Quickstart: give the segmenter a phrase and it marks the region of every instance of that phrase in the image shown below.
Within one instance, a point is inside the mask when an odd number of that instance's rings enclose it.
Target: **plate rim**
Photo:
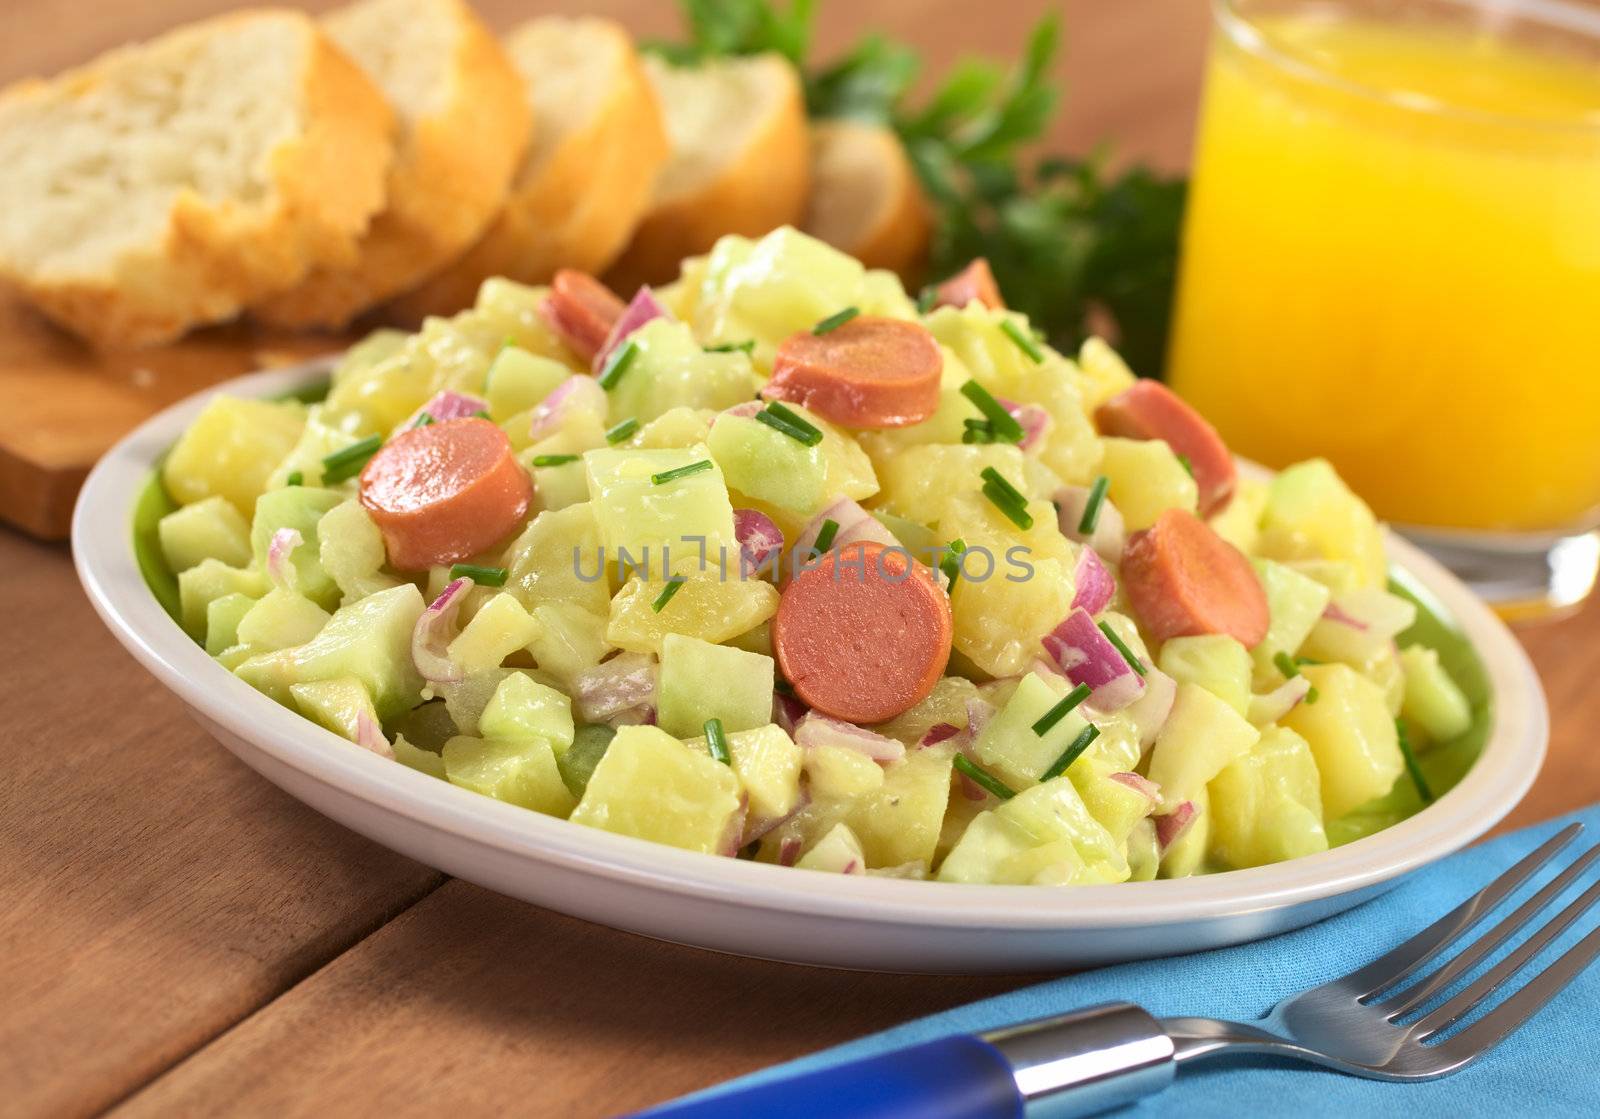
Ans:
[[[96,613],[135,659],[180,700],[257,750],[311,779],[417,825],[538,864],[557,864],[656,892],[818,917],[955,930],[1090,931],[1234,918],[1323,900],[1382,884],[1454,852],[1482,835],[1521,801],[1538,772],[1547,750],[1549,719],[1543,689],[1525,652],[1500,619],[1437,562],[1392,533],[1385,537],[1391,558],[1440,601],[1481,658],[1492,689],[1492,726],[1477,761],[1456,786],[1411,818],[1341,847],[1277,864],[1182,879],[1049,889],[1036,886],[976,885],[818,874],[693,852],[578,825],[488,798],[379,757],[277,704],[217,665],[165,611],[143,580],[133,550],[132,516],[136,498],[166,449],[215,395],[275,396],[299,389],[328,374],[330,359],[234,378],[163,409],[116,444],[91,470],[74,509],[70,542],[77,574]]]

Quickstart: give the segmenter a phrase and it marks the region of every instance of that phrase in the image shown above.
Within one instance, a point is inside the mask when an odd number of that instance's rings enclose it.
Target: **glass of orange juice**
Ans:
[[[1572,606],[1590,593],[1600,559],[1600,230],[1600,8],[1555,0],[1219,0],[1185,234],[1170,377],[1174,388],[1209,416],[1237,451],[1273,466],[1318,454],[1327,457],[1379,513],[1430,547],[1510,615]]]

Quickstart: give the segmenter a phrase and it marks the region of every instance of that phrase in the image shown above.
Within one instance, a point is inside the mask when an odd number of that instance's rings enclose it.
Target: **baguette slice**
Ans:
[[[768,54],[715,61],[691,68],[676,68],[657,58],[646,58],[645,67],[665,113],[673,153],[655,185],[652,207],[607,279],[614,290],[627,293],[643,283],[666,282],[677,275],[682,259],[708,251],[719,237],[729,234],[756,236],[803,219],[810,183],[810,149],[803,96],[796,70],[781,56]]]
[[[247,303],[298,282],[315,264],[353,260],[358,239],[383,202],[384,178],[392,153],[392,115],[380,92],[304,15],[287,10],[259,10],[217,17],[117,51],[54,80],[24,82],[0,96],[0,273],[54,319],[103,347],[142,345],[171,340],[193,325],[231,318]]]
[[[930,207],[903,145],[891,129],[842,119],[816,123],[811,130],[813,179],[803,230],[859,259],[866,267],[892,270],[912,285],[926,268],[931,230]]]
[[[388,176],[386,209],[375,218],[352,265],[316,268],[302,283],[253,309],[258,319],[287,328],[338,327],[373,305],[410,288],[461,254],[481,235],[500,208],[528,140],[531,116],[517,71],[497,41],[463,0],[363,0],[323,17],[324,30],[385,92],[401,123],[398,150]]]
[[[667,138],[662,118],[630,37],[619,25],[603,19],[550,17],[530,21],[510,33],[504,43],[519,72],[535,119],[534,136],[503,209],[484,236],[462,257],[393,305],[397,319],[416,321],[429,314],[449,314],[471,305],[483,280],[500,275],[529,285],[547,282],[561,267],[599,273],[617,256],[648,206],[652,182],[667,158]]]

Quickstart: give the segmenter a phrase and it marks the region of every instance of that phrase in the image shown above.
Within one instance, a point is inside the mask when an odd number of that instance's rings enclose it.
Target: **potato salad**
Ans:
[[[1059,886],[1124,882],[1250,867],[1319,852],[1350,834],[1337,825],[1402,787],[1432,799],[1418,757],[1465,734],[1474,712],[1433,649],[1409,641],[1417,605],[1389,588],[1383,538],[1371,512],[1320,459],[1288,467],[1268,481],[1241,473],[1211,425],[1158,381],[1137,380],[1104,340],[1061,354],[1005,305],[983,260],[913,297],[898,281],[787,227],[758,240],[727,236],[667,286],[617,294],[592,276],[564,271],[546,288],[489,280],[473,308],[410,334],[380,330],[344,354],[319,400],[214,399],[170,451],[159,477],[172,509],[157,526],[182,625],[226,671],[361,749],[475,793],[580,825],[717,856],[844,874]]]

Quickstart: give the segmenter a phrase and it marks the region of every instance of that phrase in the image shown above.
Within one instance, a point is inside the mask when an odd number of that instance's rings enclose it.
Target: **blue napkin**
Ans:
[[[1573,819],[1585,823],[1585,830],[1510,901],[1517,902],[1564,868],[1579,851],[1600,840],[1600,804],[1580,812],[1475,846],[1411,875],[1392,891],[1342,915],[1272,939],[1187,956],[1123,964],[1062,978],[924,1018],[710,1089],[707,1096],[733,1086],[814,1069],[955,1033],[974,1033],[1105,1001],[1131,1000],[1159,1016],[1194,1015],[1249,1020],[1260,1016],[1284,996],[1339,976],[1375,958],[1440,917]],[[1409,1117],[1481,1115],[1600,1115],[1600,1067],[1594,1060],[1594,1039],[1600,1015],[1599,961],[1497,1048],[1464,1071],[1436,1081],[1403,1085],[1373,1082],[1297,1065],[1244,1057],[1197,1063],[1182,1070],[1172,1088],[1118,1114],[1135,1117],[1175,1108],[1183,1117],[1269,1115],[1358,1117],[1404,1110]],[[1511,982],[1527,979],[1595,925],[1593,913],[1582,918]],[[1594,880],[1587,873],[1545,912],[1551,915]],[[1508,902],[1479,931],[1515,908]]]

